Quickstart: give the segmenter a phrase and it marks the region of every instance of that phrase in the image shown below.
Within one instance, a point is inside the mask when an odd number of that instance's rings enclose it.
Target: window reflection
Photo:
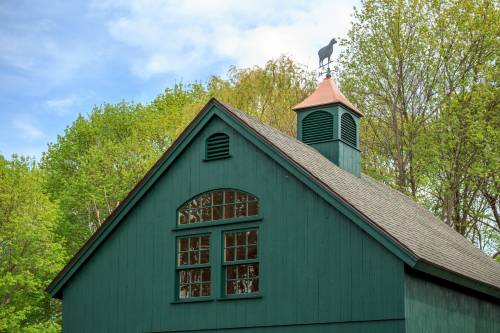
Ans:
[[[178,216],[178,223],[182,225],[203,222],[220,220],[224,219],[239,218],[249,216],[254,216],[259,214],[259,207],[257,197],[243,192],[231,190],[221,190],[203,194],[193,199],[179,209]]]

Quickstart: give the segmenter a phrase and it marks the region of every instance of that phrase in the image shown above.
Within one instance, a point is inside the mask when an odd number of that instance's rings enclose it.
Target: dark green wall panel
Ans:
[[[406,297],[405,305],[406,319],[406,333],[413,333],[430,332],[451,333],[486,333],[500,332],[500,304],[491,301],[470,293],[447,286],[432,279],[426,278],[411,272],[406,274],[406,285],[405,289]]]
[[[63,328],[65,332],[138,332],[222,329],[236,327],[287,325],[244,332],[291,332],[290,325],[307,324],[295,332],[352,332],[345,324],[323,330],[324,324],[315,328],[314,323],[371,321],[352,325],[373,325],[373,333],[389,324],[384,332],[401,331],[399,322],[404,316],[404,268],[402,262],[254,146],[217,118],[211,121],[126,217],[63,289]],[[185,231],[176,231],[176,209],[188,199],[202,192],[219,188],[237,188],[257,195],[260,200],[262,220],[250,223],[259,227],[259,249],[262,298],[241,300],[175,304],[175,237]],[[205,138],[216,132],[226,132],[230,137],[232,158],[205,162]],[[212,276],[220,274],[221,231],[244,227],[244,223],[197,229],[212,232]],[[217,299],[221,291],[218,285],[212,285]]]

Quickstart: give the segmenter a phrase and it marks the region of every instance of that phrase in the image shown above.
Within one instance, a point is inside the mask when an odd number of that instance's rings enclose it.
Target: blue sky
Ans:
[[[147,102],[176,82],[205,81],[212,75],[224,75],[230,65],[244,66],[262,65],[266,60],[286,54],[312,69],[317,66],[316,51],[332,37],[345,37],[350,25],[353,6],[360,6],[357,0],[327,1],[238,1],[218,0],[214,1],[114,0],[86,1],[42,1],[2,0],[0,4],[0,154],[9,157],[15,153],[39,158],[49,142],[54,142],[74,120],[78,114],[86,114],[96,105],[121,101]]]

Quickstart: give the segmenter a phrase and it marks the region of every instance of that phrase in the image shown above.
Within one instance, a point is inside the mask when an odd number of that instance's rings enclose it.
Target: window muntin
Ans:
[[[183,299],[201,297],[206,297],[210,296],[211,290],[211,275],[210,268],[202,268],[198,269],[179,270],[179,299]]]
[[[251,216],[255,216],[259,214],[259,207],[257,198],[250,194],[244,192],[232,190],[219,190],[208,192],[194,198],[181,207],[178,212],[178,224],[183,225],[204,222]]]
[[[191,235],[177,238],[177,251],[178,291],[178,298],[182,299],[202,297],[208,297],[211,293],[211,278],[210,255],[210,235]]]
[[[224,235],[224,261],[229,262],[239,260],[257,259],[257,230],[252,230],[248,231],[226,232]]]
[[[255,293],[259,291],[259,267],[258,263],[253,264],[232,265],[226,267],[226,287],[225,291],[226,295],[229,295]]]
[[[225,280],[224,289],[225,295],[232,295],[256,293],[259,291],[259,274],[258,251],[258,234],[256,229],[251,230],[243,230],[227,232],[224,233],[224,262],[225,266],[224,279]]]
[[[205,264],[209,264],[209,257],[210,239],[208,235],[199,236],[185,237],[178,238],[178,266],[192,265]]]

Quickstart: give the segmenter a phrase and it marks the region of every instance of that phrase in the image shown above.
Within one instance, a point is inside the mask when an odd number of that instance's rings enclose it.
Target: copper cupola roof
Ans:
[[[294,106],[293,110],[297,111],[298,110],[312,107],[338,103],[343,105],[362,117],[363,115],[342,93],[337,86],[334,80],[328,75],[321,83],[317,89],[313,93],[300,103]]]

